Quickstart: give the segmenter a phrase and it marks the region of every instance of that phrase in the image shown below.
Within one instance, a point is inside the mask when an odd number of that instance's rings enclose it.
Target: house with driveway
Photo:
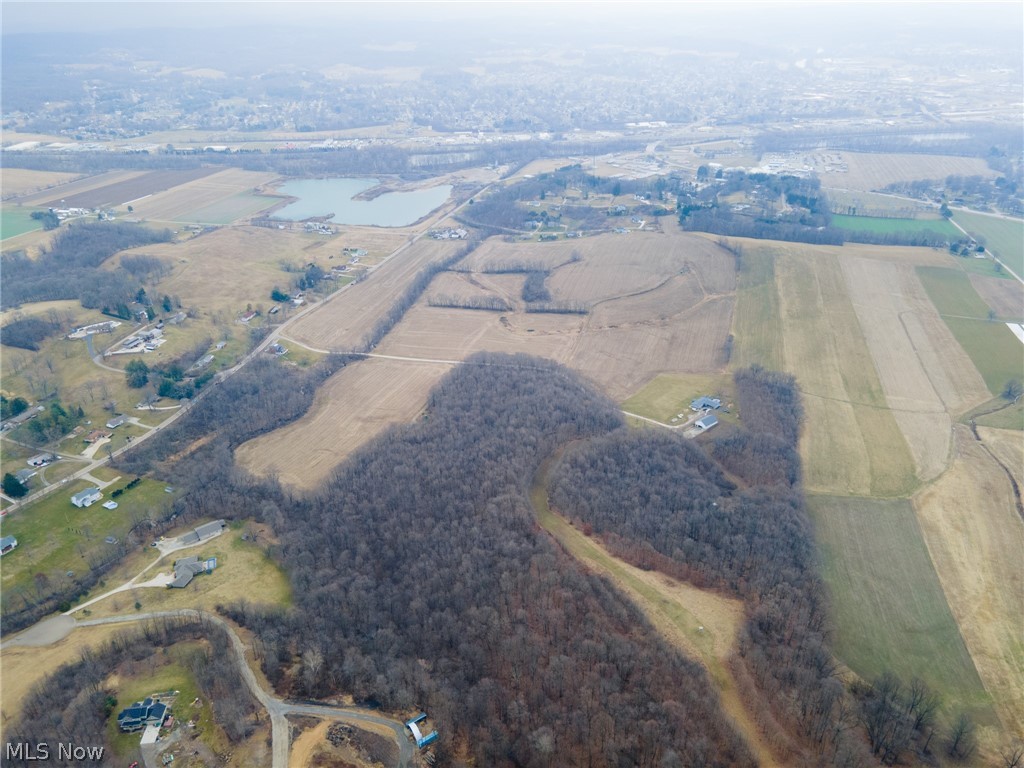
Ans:
[[[72,495],[71,500],[72,504],[80,508],[87,507],[102,498],[102,493],[98,487],[91,487]]]

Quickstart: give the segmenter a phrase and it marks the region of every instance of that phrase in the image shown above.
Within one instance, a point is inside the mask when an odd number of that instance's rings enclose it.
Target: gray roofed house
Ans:
[[[171,588],[183,588],[188,585],[196,575],[212,571],[216,566],[216,558],[202,560],[197,556],[189,556],[184,558],[179,559],[174,562],[174,573],[175,577],[167,586]]]
[[[102,497],[102,493],[98,487],[90,487],[71,496],[71,502],[77,507],[87,507]]]
[[[38,473],[33,469],[21,469],[14,473],[15,478],[23,485],[27,485],[29,479]]]
[[[9,552],[15,548],[18,544],[17,539],[13,536],[5,536],[0,539],[0,556]]]
[[[120,415],[113,418],[107,422],[105,426],[109,429],[114,429],[126,423],[128,418],[128,417],[124,415]]]
[[[703,396],[692,401],[690,405],[692,411],[699,411],[705,409],[717,409],[721,407],[721,400],[717,398],[712,398],[707,396]]]

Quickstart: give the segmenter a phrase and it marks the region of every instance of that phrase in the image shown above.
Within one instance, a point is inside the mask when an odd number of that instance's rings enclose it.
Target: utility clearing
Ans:
[[[743,620],[743,602],[706,590],[702,590],[654,571],[646,571],[631,565],[612,555],[597,541],[578,530],[550,508],[547,490],[549,474],[560,453],[545,462],[537,473],[530,491],[530,500],[539,524],[571,555],[588,568],[609,580],[640,609],[663,638],[706,669],[720,695],[720,705],[744,739],[760,765],[769,768],[779,765],[739,695],[727,661],[736,647],[738,634]]]

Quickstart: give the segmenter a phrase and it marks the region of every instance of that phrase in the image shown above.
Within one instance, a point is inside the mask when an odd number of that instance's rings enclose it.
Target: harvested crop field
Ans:
[[[82,174],[32,170],[15,168],[2,168],[0,172],[0,187],[4,199],[23,196],[36,192],[40,192],[59,185],[69,183],[81,177]]]
[[[310,259],[306,250],[314,236],[255,227],[233,227],[208,232],[180,243],[159,244],[126,251],[121,255],[138,253],[159,257],[170,267],[170,274],[158,282],[159,293],[180,296],[185,306],[194,306],[207,310],[223,310],[233,313],[242,312],[248,303],[270,305],[269,295],[274,285],[286,288],[294,277],[281,268],[282,261],[298,267]]]
[[[255,188],[276,178],[274,174],[253,172],[236,169],[227,169],[183,182],[134,202],[132,216],[145,218],[150,220],[226,224],[248,213],[253,213],[281,202],[281,198],[254,195]]]
[[[919,479],[925,481],[936,477],[946,466],[950,444],[951,413],[958,413],[988,400],[988,393],[983,380],[950,333],[929,300],[912,267],[862,258],[849,258],[842,261],[843,271],[857,315],[889,406],[913,454]]]
[[[1008,477],[963,425],[956,426],[956,458],[949,472],[914,498],[914,505],[924,538],[953,615],[1006,732],[1024,739],[1024,645],[1021,641],[1021,628],[1024,624],[1024,561],[1019,554],[1024,550],[1024,520],[1017,514]],[[1016,455],[1016,468],[1022,463],[1020,432],[981,428],[983,439],[993,450],[1010,447],[1009,459]]]
[[[811,495],[808,502],[821,555],[823,575],[830,594],[836,631],[835,652],[855,673],[869,680],[887,671],[906,681],[918,676],[950,702],[954,701],[979,721],[992,722],[991,701],[984,688],[947,601],[939,576],[927,549],[911,501],[904,499],[885,500]]]
[[[680,234],[669,237],[660,234],[634,232],[626,238],[616,235],[588,238],[574,243],[582,260],[558,268],[546,282],[554,300],[584,303],[589,306],[601,301],[654,289],[675,275],[695,273],[704,293],[713,295],[732,292],[735,288],[735,263],[731,254],[703,237]]]
[[[550,243],[528,242],[509,242],[497,236],[484,241],[459,267],[475,272],[489,272],[509,270],[523,271],[527,269],[549,270],[572,261],[576,252],[582,256],[584,243],[592,246],[591,239],[568,241],[562,240]]]
[[[429,288],[425,294],[429,303],[451,299],[458,301],[468,301],[490,299],[500,299],[512,304],[513,297],[504,292],[497,291],[480,279],[482,277],[493,277],[468,273],[447,272],[438,275],[432,280]],[[522,283],[523,278],[519,277],[518,283]],[[514,296],[515,301],[520,297]]]
[[[971,274],[969,278],[972,285],[983,300],[996,314],[998,318],[1004,321],[1024,321],[1024,285],[1011,278],[997,278]]]
[[[666,320],[639,321],[620,327],[598,327],[587,324],[567,363],[594,381],[613,399],[622,400],[635,391],[655,374],[668,372],[703,373],[720,371],[726,364],[725,346],[731,325],[735,300],[731,295],[706,300],[691,310]]]
[[[915,466],[909,447],[890,411],[837,258],[835,249],[813,250],[785,249],[776,256],[775,266],[784,341],[785,370],[794,374],[805,400],[806,422],[801,442],[807,488],[817,491],[847,495],[897,495],[908,492],[915,485]]]
[[[165,170],[145,172],[139,175],[69,195],[66,190],[60,190],[60,195],[50,199],[42,205],[58,207],[73,207],[92,208],[121,206],[206,176],[217,173],[217,168],[206,167],[187,170]]]
[[[895,182],[931,179],[944,179],[950,175],[993,177],[997,175],[983,159],[940,155],[908,154],[881,154],[831,151],[831,155],[838,156],[838,162],[831,163],[833,167],[844,162],[848,171],[828,170],[819,170],[823,186],[832,186],[853,190],[878,190]]]
[[[450,365],[419,363],[371,358],[348,365],[322,385],[309,412],[298,421],[245,443],[235,450],[235,459],[240,466],[260,476],[275,476],[285,485],[306,490],[314,488],[329,476],[339,464],[360,447],[393,424],[411,422],[425,407],[428,393],[449,369]]]
[[[110,171],[101,174],[89,176],[36,193],[28,195],[18,200],[19,205],[43,207],[65,207],[75,205],[69,201],[81,194],[132,180],[143,176],[147,172],[141,171]]]
[[[397,253],[370,274],[368,278],[351,286],[333,299],[300,320],[288,332],[289,337],[314,349],[337,351],[351,350],[359,347],[378,322],[382,320],[424,267],[453,255],[463,245],[457,242],[422,239]]]
[[[377,352],[388,355],[450,360],[461,360],[478,351],[487,351],[513,353],[522,352],[566,363],[585,320],[581,315],[536,313],[509,313],[424,306],[421,301],[407,313],[403,319],[378,347]]]

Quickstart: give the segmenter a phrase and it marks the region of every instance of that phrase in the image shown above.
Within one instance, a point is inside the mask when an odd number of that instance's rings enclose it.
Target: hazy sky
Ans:
[[[746,34],[760,30],[764,33],[813,34],[840,22],[851,34],[898,27],[956,30],[969,34],[1011,32],[1020,37],[1024,32],[1024,5],[1018,0],[1007,2],[820,2],[655,2],[651,3],[599,2],[500,2],[493,0],[466,2],[206,2],[65,2],[2,0],[3,33],[89,31],[161,27],[182,28],[284,24],[329,26],[365,20],[410,20],[421,17],[449,19],[456,24],[470,20],[487,23],[513,20],[528,24],[567,23],[566,34],[573,34],[573,24],[607,25],[611,29],[623,23],[645,23],[664,31],[665,22],[685,22],[691,25],[713,25],[726,34],[732,28]]]

